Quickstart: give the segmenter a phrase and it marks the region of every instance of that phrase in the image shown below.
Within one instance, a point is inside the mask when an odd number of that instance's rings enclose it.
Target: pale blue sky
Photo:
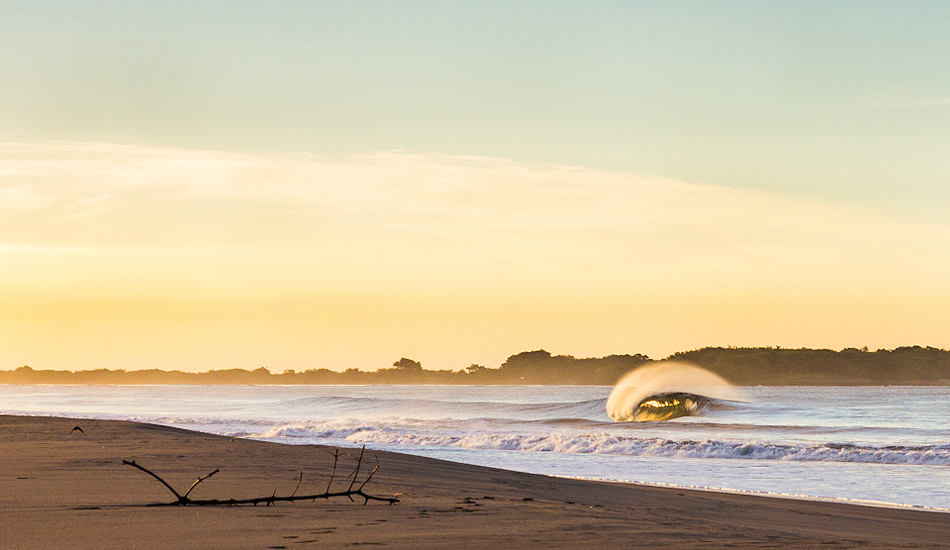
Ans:
[[[929,2],[198,2],[3,2],[0,20],[0,140],[56,139],[251,151],[306,151],[322,154],[403,150],[478,155],[654,174],[688,181],[758,189],[935,215],[950,203],[950,3]]]

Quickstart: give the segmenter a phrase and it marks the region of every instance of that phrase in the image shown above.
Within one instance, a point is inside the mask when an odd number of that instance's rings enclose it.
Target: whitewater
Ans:
[[[291,444],[325,444],[386,450],[546,475],[846,501],[865,504],[950,509],[950,387],[740,387],[741,399],[718,399],[701,414],[659,422],[616,422],[609,417],[606,409],[610,386],[118,386],[0,385],[0,413],[129,420],[162,424],[211,433]]]

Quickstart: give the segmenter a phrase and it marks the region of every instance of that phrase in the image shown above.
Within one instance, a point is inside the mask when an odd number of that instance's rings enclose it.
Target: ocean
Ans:
[[[612,387],[602,386],[122,386],[0,385],[0,414],[131,420],[162,424],[199,431],[291,444],[324,444],[387,450],[538,474],[850,502],[861,504],[950,510],[950,387],[738,387],[734,399],[715,400],[697,416],[645,422],[612,421],[605,410]]]

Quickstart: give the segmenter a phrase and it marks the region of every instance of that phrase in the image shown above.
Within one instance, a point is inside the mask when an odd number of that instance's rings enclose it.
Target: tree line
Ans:
[[[272,373],[268,368],[214,370],[198,373],[155,369],[135,371],[100,369],[78,371],[58,370],[35,370],[27,366],[8,371],[0,371],[0,384],[231,384],[318,385],[341,384],[440,384],[505,385],[518,384],[613,385],[626,373],[644,364],[671,361],[687,362],[707,369],[738,385],[950,385],[950,351],[931,347],[912,346],[878,351],[850,348],[839,351],[820,349],[710,347],[678,353],[659,361],[640,354],[614,355],[598,358],[578,358],[568,355],[554,355],[544,350],[522,352],[511,356],[496,369],[474,364],[459,370],[425,370],[418,361],[403,357],[391,366],[374,371],[314,369],[301,371],[285,370],[281,373]]]

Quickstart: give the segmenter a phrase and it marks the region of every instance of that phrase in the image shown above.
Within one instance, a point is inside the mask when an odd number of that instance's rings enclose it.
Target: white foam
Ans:
[[[760,460],[852,462],[859,463],[918,465],[950,465],[950,445],[938,445],[919,447],[889,446],[885,447],[824,444],[816,445],[803,445],[707,440],[698,441],[624,437],[606,434],[573,435],[554,433],[525,434],[471,433],[448,434],[421,430],[416,426],[403,427],[397,424],[379,424],[368,422],[328,422],[310,426],[295,424],[274,427],[258,436],[265,439],[316,443],[325,439],[340,440],[377,445],[455,447],[482,450],[528,451],[582,454],[606,454],[626,456]]]

